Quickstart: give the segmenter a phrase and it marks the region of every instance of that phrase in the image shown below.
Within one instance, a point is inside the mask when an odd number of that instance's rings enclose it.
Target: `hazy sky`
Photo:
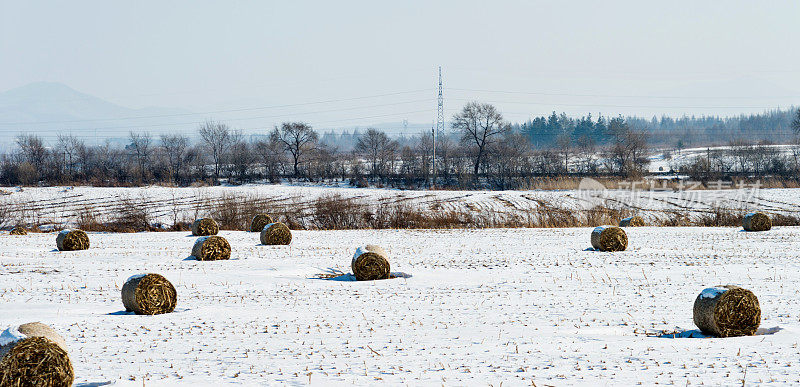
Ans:
[[[305,120],[320,128],[394,121],[430,122],[435,118],[436,66],[443,66],[447,117],[471,99],[496,103],[512,122],[556,110],[575,114],[735,114],[800,103],[800,2],[794,1],[418,1],[134,1],[0,1],[0,91],[38,81],[55,81],[128,107],[158,106],[187,108],[210,118],[233,119],[233,126],[246,128],[265,127],[286,120]],[[264,108],[219,114],[207,111]],[[337,102],[306,103],[345,99]],[[270,106],[300,104],[278,108]]]

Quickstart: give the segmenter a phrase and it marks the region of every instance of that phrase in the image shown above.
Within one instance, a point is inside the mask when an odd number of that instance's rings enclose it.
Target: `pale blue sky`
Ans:
[[[287,119],[308,121],[320,128],[394,121],[430,122],[435,117],[435,73],[437,65],[444,67],[447,116],[471,99],[496,103],[510,120],[518,121],[554,110],[577,114],[736,114],[800,102],[800,2],[794,1],[394,1],[134,1],[0,1],[0,91],[37,81],[55,81],[128,107],[158,106],[187,108],[195,112],[303,103],[401,92],[405,93],[330,103],[210,115],[222,119],[237,119],[235,126],[258,129]]]

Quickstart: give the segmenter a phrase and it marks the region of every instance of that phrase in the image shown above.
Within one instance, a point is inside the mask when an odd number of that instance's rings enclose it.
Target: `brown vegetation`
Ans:
[[[217,222],[221,230],[249,230],[252,219],[260,213],[270,213],[274,222],[281,222],[293,230],[396,229],[510,228],[539,228],[594,227],[606,224],[616,224],[619,220],[639,214],[647,217],[649,226],[686,226],[741,227],[745,211],[738,208],[715,207],[705,210],[677,209],[649,212],[619,204],[608,204],[580,210],[560,207],[557,203],[533,197],[527,197],[537,204],[529,208],[511,208],[507,211],[483,208],[471,204],[444,206],[439,203],[416,203],[406,200],[401,196],[384,200],[369,200],[332,194],[305,201],[298,197],[276,197],[228,194],[218,198],[191,198],[184,202],[184,206],[168,210],[175,213],[173,224],[153,223],[155,200],[110,199],[103,207],[86,207],[75,214],[78,227],[86,231],[110,232],[171,231],[187,231],[191,229],[191,214],[206,214]],[[7,212],[8,224],[24,226],[36,232],[41,224],[37,211],[52,211],[52,208],[33,211],[23,206],[9,206],[14,210]],[[792,214],[769,214],[774,226],[800,226],[800,217]],[[188,214],[185,205],[192,205]]]

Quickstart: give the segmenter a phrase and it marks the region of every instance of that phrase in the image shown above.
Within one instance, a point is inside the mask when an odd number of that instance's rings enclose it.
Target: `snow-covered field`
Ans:
[[[268,208],[285,207],[310,210],[315,199],[334,195],[373,205],[407,204],[423,211],[447,211],[470,212],[479,216],[506,216],[523,215],[543,205],[579,211],[596,205],[630,209],[646,217],[669,217],[676,210],[692,216],[711,211],[716,206],[743,212],[758,210],[771,214],[800,216],[800,189],[761,189],[756,185],[725,187],[721,189],[698,190],[689,182],[682,190],[664,189],[657,182],[653,185],[633,184],[627,189],[604,190],[504,191],[439,191],[280,185],[249,185],[233,187],[173,188],[165,187],[119,188],[77,187],[7,188],[9,194],[0,196],[0,226],[10,227],[21,218],[23,224],[37,224],[74,227],[81,212],[88,211],[102,220],[118,216],[120,204],[123,200],[130,200],[147,209],[150,220],[170,226],[175,221],[190,221],[200,216],[206,216],[214,203],[225,197],[242,197],[262,203]],[[2,209],[10,210],[3,225]],[[598,188],[590,184],[586,188]]]
[[[672,150],[663,150],[655,153],[648,157],[650,162],[647,169],[652,173],[676,171],[682,166],[692,164],[700,157],[706,157],[708,152],[727,151],[731,149],[731,146],[715,146],[713,147],[707,147],[689,148],[678,151]],[[767,145],[767,147],[785,155],[791,156],[796,145]],[[664,156],[665,153],[669,153],[671,157],[667,160]]]
[[[55,252],[55,234],[0,235],[0,326],[39,320],[52,325],[66,337],[75,367],[77,385],[96,385],[108,382],[129,385],[311,384],[516,385],[680,384],[733,385],[763,383],[800,384],[800,297],[800,227],[779,227],[764,233],[745,233],[736,228],[629,228],[630,248],[622,253],[588,251],[590,228],[556,229],[296,231],[291,247],[260,247],[256,233],[222,231],[234,247],[231,261],[203,262],[187,259],[194,239],[186,233],[90,234],[92,249],[79,252]],[[705,287],[730,283],[749,288],[760,298],[763,330],[759,336],[721,339],[699,337],[691,320],[693,300]],[[156,271],[171,280],[179,292],[176,312],[152,317],[124,314],[120,294],[121,283],[132,274]],[[334,269],[346,272],[355,246],[366,243],[383,244],[391,255],[392,270],[412,274],[410,278],[363,282],[314,279],[315,275]],[[662,331],[677,332],[677,337],[648,336]]]

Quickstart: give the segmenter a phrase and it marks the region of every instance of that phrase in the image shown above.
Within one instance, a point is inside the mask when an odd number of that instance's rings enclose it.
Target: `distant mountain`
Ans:
[[[156,134],[193,127],[196,125],[160,126],[166,123],[191,121],[194,117],[181,115],[190,112],[180,109],[151,107],[140,109],[133,109],[117,105],[97,97],[77,91],[61,83],[40,82],[30,84],[0,93],[0,143],[9,143],[17,134],[34,132],[47,140],[55,138],[59,133],[69,133],[84,138],[89,142],[95,138],[96,132],[100,134],[98,140],[125,138],[130,130],[144,130]]]

